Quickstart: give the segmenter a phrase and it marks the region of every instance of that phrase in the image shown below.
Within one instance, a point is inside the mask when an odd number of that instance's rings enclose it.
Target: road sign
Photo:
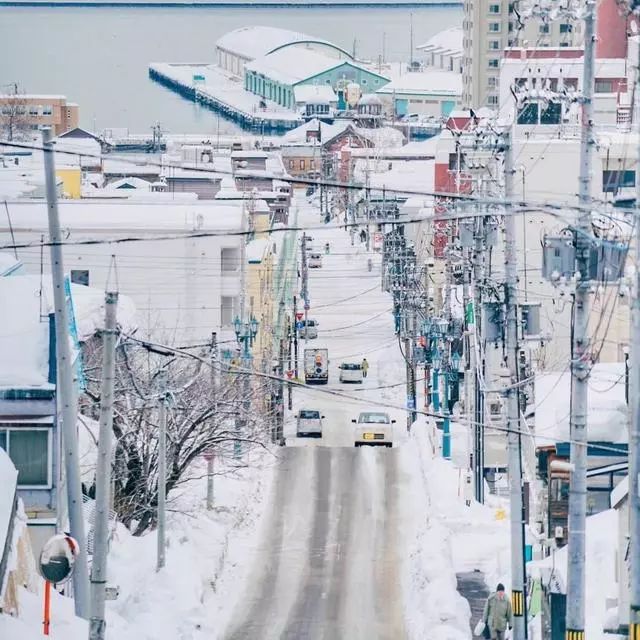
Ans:
[[[407,399],[407,408],[410,409],[415,409],[415,400],[412,396],[408,396]]]
[[[309,304],[305,302],[304,308],[306,312],[307,311],[310,309],[310,305]]]
[[[303,312],[297,312],[296,315],[297,320],[301,320],[303,318],[304,314]]]
[[[293,370],[287,370],[286,373],[286,375],[288,379],[292,379],[294,372]]]
[[[302,329],[304,326],[304,321],[299,321],[297,322],[296,323],[296,328],[298,329]]]
[[[206,452],[203,454],[203,458],[208,462],[214,459],[215,457],[215,453],[213,452]]]

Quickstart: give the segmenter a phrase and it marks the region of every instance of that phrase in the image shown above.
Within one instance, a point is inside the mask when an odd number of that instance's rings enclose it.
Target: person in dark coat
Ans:
[[[486,626],[486,630],[490,635],[485,634],[485,638],[489,638],[492,640],[505,640],[505,633],[507,628],[511,629],[513,624],[513,616],[511,602],[506,594],[503,584],[499,583],[496,588],[496,592],[490,595],[484,607],[483,620]]]

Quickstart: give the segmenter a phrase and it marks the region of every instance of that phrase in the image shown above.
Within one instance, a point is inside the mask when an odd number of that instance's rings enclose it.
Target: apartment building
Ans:
[[[35,129],[43,125],[51,126],[55,137],[79,126],[79,108],[77,104],[67,101],[67,97],[60,95],[45,95],[16,93],[0,95],[0,129],[8,133],[11,138],[21,130]]]
[[[463,41],[463,86],[462,103],[465,108],[477,108],[481,107],[498,108],[500,104],[500,94],[499,81],[501,60],[505,51],[515,47],[533,48],[544,47],[574,47],[582,44],[582,27],[580,22],[561,19],[545,22],[538,19],[530,19],[522,21],[516,9],[516,3],[505,0],[464,0]],[[603,4],[607,2],[616,0],[603,0]]]

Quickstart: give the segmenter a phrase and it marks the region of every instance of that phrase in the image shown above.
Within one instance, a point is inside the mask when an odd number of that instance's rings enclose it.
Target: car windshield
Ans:
[[[389,418],[387,414],[383,413],[361,413],[358,420],[359,423],[376,423],[385,424],[389,423]]]
[[[320,415],[318,411],[304,410],[300,410],[299,414],[299,418],[304,419],[319,419]]]
[[[305,325],[305,326],[310,327],[314,327],[315,325],[315,321],[313,320],[308,320]]]
[[[357,371],[361,369],[361,365],[360,364],[348,363],[343,363],[342,365],[342,369],[344,370]]]
[[[319,254],[311,254],[311,259],[315,259],[319,260],[321,259],[321,255]]]

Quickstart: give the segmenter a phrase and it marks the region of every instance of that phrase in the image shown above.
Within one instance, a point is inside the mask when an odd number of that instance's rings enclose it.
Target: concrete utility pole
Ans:
[[[571,365],[570,460],[572,467],[570,478],[568,526],[568,561],[566,615],[566,640],[580,640],[584,639],[585,617],[585,540],[587,484],[587,416],[588,382],[590,367],[588,320],[590,311],[589,268],[591,245],[591,215],[588,208],[591,203],[591,168],[594,145],[593,126],[594,113],[593,104],[595,49],[595,0],[587,0],[585,4],[585,45],[583,75],[583,99],[580,156],[579,201],[582,206],[574,234],[577,278],[572,322],[573,338]]]
[[[293,336],[294,360],[294,378],[297,379],[298,377],[298,369],[299,365],[298,352],[298,348],[297,309],[297,296],[293,295],[293,313],[294,317]]]
[[[217,416],[218,410],[218,386],[219,382],[218,355],[217,332],[212,332],[211,345],[211,373],[212,395],[212,402],[214,409],[214,416]],[[206,504],[207,510],[212,510],[214,506],[214,455],[213,451],[209,451],[206,458],[207,464],[207,483]]]
[[[483,371],[483,361],[477,361],[476,353],[482,357],[480,351],[482,331],[481,321],[482,297],[482,289],[484,278],[484,256],[486,241],[486,229],[484,216],[480,214],[475,220],[474,231],[473,284],[474,291],[473,302],[474,312],[473,316],[474,326],[472,360],[474,364],[473,370],[474,392],[474,475],[475,497],[478,502],[484,503],[484,395],[482,388],[481,379]]]
[[[90,615],[87,553],[81,482],[79,464],[77,427],[76,423],[77,411],[77,400],[74,388],[73,373],[69,343],[69,322],[64,283],[64,271],[61,234],[57,199],[54,151],[50,128],[44,128],[43,133],[43,144],[49,231],[52,278],[55,310],[56,353],[58,386],[56,391],[57,401],[62,419],[62,449],[64,456],[64,466],[66,478],[70,533],[78,541],[79,547],[73,578],[75,612],[77,616],[88,619]]]
[[[160,391],[159,420],[158,463],[158,479],[157,484],[158,488],[157,505],[157,572],[165,566],[166,536],[166,435],[167,409],[167,370],[161,370],[158,376]]]
[[[91,573],[91,614],[89,630],[89,640],[104,640],[106,628],[105,613],[105,591],[107,579],[107,558],[109,538],[109,515],[112,455],[112,435],[115,368],[115,352],[117,335],[116,318],[118,292],[105,292],[105,327],[102,333],[103,339],[103,359],[98,451],[96,470],[96,495],[94,537],[94,549]]]
[[[416,419],[416,368],[414,362],[414,357],[413,342],[415,338],[416,312],[413,299],[409,300],[405,313],[405,333],[404,344],[406,368],[407,404],[407,431],[410,431],[411,426]]]
[[[630,569],[629,592],[630,611],[629,622],[629,639],[640,639],[640,271],[636,266],[636,288],[632,302],[631,311],[631,391],[628,395],[631,400],[631,419],[629,439],[629,485],[628,489],[629,511],[629,529],[630,533],[629,546]],[[636,162],[636,217],[635,221],[636,251],[635,255],[636,263],[640,258],[640,162]],[[640,159],[640,105],[638,105],[634,116],[637,122],[636,128],[638,139],[637,154]],[[640,95],[640,50],[636,78],[636,96]]]
[[[505,236],[504,260],[505,264],[505,313],[506,335],[506,363],[509,374],[509,385],[506,391],[508,465],[509,473],[511,550],[512,604],[514,619],[513,640],[523,640],[527,637],[526,620],[526,599],[523,557],[524,543],[522,520],[523,509],[522,490],[522,469],[520,439],[520,413],[518,397],[518,338],[517,315],[517,269],[515,223],[511,205],[507,204],[505,208],[504,226]],[[514,168],[513,164],[512,137],[510,133],[506,133],[504,154],[505,176],[505,199],[508,203],[513,197]]]
[[[301,243],[302,257],[301,255],[302,267],[302,286],[301,297],[303,298],[304,306],[305,336],[304,338],[305,348],[308,342],[308,316],[309,304],[308,281],[308,265],[306,245],[307,239],[306,233],[304,231],[303,234]]]

